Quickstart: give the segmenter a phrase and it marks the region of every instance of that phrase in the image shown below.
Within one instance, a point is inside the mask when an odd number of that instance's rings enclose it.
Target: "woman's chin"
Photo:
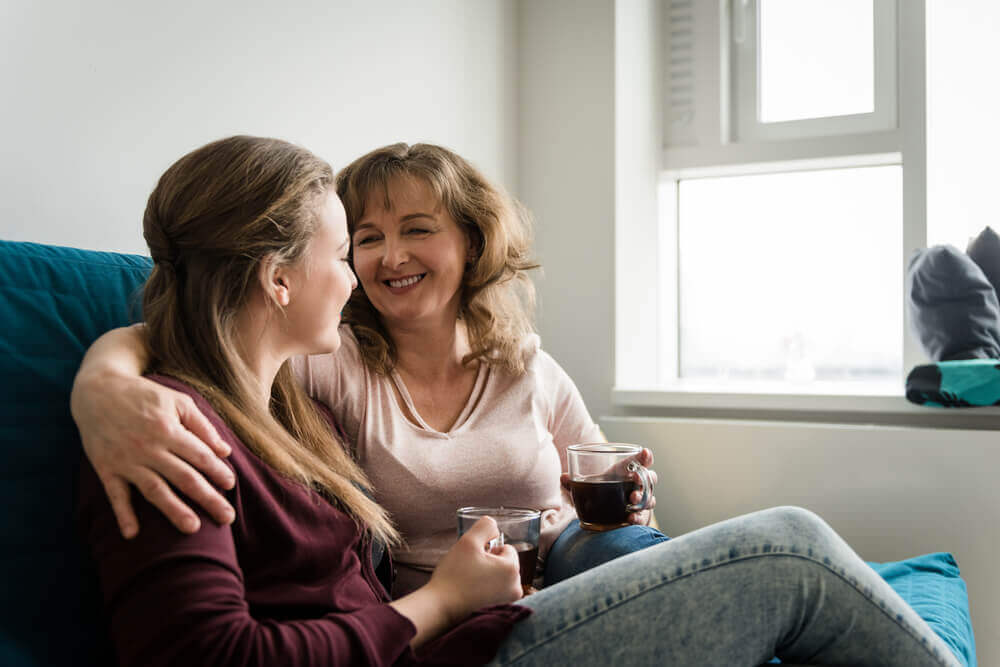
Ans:
[[[341,347],[341,338],[338,331],[331,338],[313,346],[307,354],[312,355],[335,353]]]

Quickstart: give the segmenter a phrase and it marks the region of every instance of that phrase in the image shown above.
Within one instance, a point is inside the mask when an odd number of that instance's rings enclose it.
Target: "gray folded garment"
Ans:
[[[916,251],[910,261],[906,276],[907,307],[910,317],[911,329],[929,358],[934,361],[981,358],[1000,358],[1000,306],[996,291],[980,267],[968,256],[952,246],[939,245]]]
[[[1000,297],[1000,236],[988,225],[976,238],[971,239],[966,251],[967,255],[980,267],[998,295]]]

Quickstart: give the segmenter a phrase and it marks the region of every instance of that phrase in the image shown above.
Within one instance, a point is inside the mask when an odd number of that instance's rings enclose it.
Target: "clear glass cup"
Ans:
[[[459,538],[463,535],[480,519],[485,516],[491,516],[496,522],[500,533],[497,538],[484,545],[485,550],[495,546],[507,544],[514,547],[518,554],[522,587],[530,587],[534,578],[538,559],[538,548],[540,529],[540,510],[511,507],[463,507],[456,511]]]
[[[647,469],[639,464],[636,458],[643,449],[638,445],[619,443],[572,444],[568,449],[568,457],[571,493],[582,529],[601,532],[629,525],[628,514],[646,509],[653,495],[653,486]],[[642,491],[642,497],[639,503],[633,504],[629,500],[634,490]]]

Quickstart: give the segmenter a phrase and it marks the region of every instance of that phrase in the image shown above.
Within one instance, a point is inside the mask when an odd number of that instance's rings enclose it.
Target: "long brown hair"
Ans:
[[[210,143],[182,157],[164,173],[148,200],[143,222],[144,235],[155,264],[144,289],[143,310],[153,371],[174,376],[200,391],[248,448],[276,471],[326,495],[387,544],[398,544],[398,535],[383,509],[364,493],[371,485],[294,378],[286,361],[273,382],[269,411],[252,398],[252,376],[238,349],[235,327],[238,315],[258,285],[259,265],[266,259],[278,265],[299,261],[318,227],[317,207],[334,182],[331,166],[305,149],[276,139],[236,136]]]
[[[534,288],[526,272],[539,266],[530,258],[531,238],[531,219],[526,209],[489,181],[468,161],[448,149],[435,145],[398,143],[377,149],[357,159],[337,175],[337,191],[344,204],[351,234],[365,214],[365,206],[372,192],[382,195],[386,209],[391,206],[388,190],[391,180],[402,175],[417,177],[426,183],[471,241],[474,256],[465,273],[460,298],[459,317],[465,321],[471,350],[463,360],[463,364],[479,359],[501,367],[514,374],[524,373],[523,338],[533,331]],[[362,288],[353,292],[342,318],[350,325],[360,345],[362,357],[370,368],[385,374],[395,365],[397,357],[395,346],[378,313]]]

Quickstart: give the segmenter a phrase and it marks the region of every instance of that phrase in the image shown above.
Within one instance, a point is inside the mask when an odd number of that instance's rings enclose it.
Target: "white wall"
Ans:
[[[185,152],[210,140],[237,133],[277,136],[304,145],[330,161],[336,169],[371,148],[397,141],[428,141],[453,147],[511,190],[516,186],[516,6],[513,0],[424,0],[420,2],[303,0],[286,3],[235,1],[4,0],[0,8],[0,127],[5,128],[0,157],[0,238],[121,251],[145,252],[140,225],[146,199],[161,172]]]
[[[545,273],[536,281],[539,295],[539,328],[543,345],[571,373],[593,415],[607,414],[613,377],[614,269],[614,99],[614,3],[609,0],[522,0],[519,5],[519,69],[520,89],[518,167],[520,199],[534,212],[536,220],[536,249]]]

